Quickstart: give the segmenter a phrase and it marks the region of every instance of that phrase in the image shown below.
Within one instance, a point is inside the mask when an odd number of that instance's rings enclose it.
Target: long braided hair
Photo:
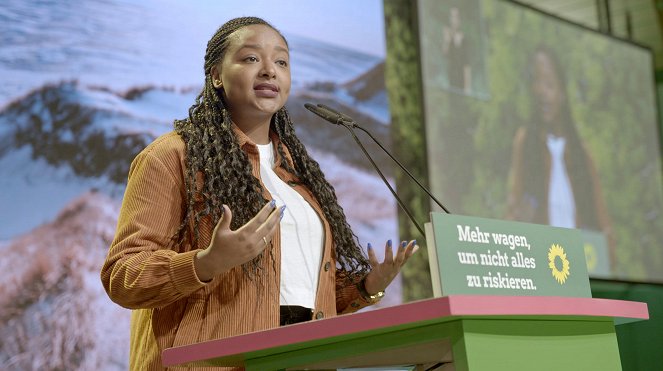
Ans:
[[[562,63],[552,49],[545,45],[538,45],[531,55],[529,63],[533,79],[534,73],[535,60],[538,55],[542,55],[550,61],[555,77],[558,81],[562,97],[559,118],[557,124],[561,125],[563,134],[567,141],[566,150],[569,158],[574,160],[572,166],[568,166],[568,171],[578,215],[578,227],[593,229],[600,229],[595,200],[592,196],[593,190],[591,173],[588,162],[589,156],[584,147],[576,127],[568,97],[567,82]],[[545,140],[549,124],[544,123],[542,118],[541,105],[537,103],[534,108],[531,120],[532,124],[525,138],[524,147],[524,174],[528,174],[528,181],[524,182],[524,192],[539,202],[534,222],[543,223],[548,222],[548,216],[543,212],[548,208],[541,205],[548,200],[547,192],[548,188],[545,184],[546,176],[542,173],[546,170],[544,153],[546,147]]]
[[[175,130],[183,139],[186,149],[185,169],[187,202],[185,218],[177,234],[180,243],[187,237],[189,222],[193,219],[194,229],[192,239],[194,243],[198,240],[200,223],[203,218],[211,218],[214,226],[223,215],[223,204],[227,204],[233,213],[231,228],[237,229],[252,219],[267,201],[262,197],[262,184],[251,174],[251,165],[247,155],[240,147],[233,129],[230,113],[221,93],[213,85],[211,71],[223,58],[231,41],[230,35],[242,27],[253,25],[265,25],[275,30],[287,42],[281,33],[264,20],[254,17],[243,17],[230,20],[220,27],[208,42],[204,62],[205,82],[202,90],[189,110],[189,118],[175,121]],[[331,227],[334,249],[334,257],[341,269],[353,275],[362,275],[368,272],[370,266],[348,224],[343,210],[338,203],[333,187],[327,182],[317,162],[312,159],[295,133],[293,124],[284,106],[271,117],[270,129],[281,138],[276,151],[285,159],[284,144],[292,155],[293,163],[282,161],[285,170],[292,174],[313,193]],[[264,253],[243,265],[244,272],[252,276],[259,272]],[[197,203],[202,201],[202,207]]]

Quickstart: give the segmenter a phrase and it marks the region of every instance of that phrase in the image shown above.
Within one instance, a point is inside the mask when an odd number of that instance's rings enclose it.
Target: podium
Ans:
[[[437,365],[441,370],[472,371],[497,370],[549,370],[553,371],[590,370],[621,370],[615,325],[649,318],[646,303],[602,299],[566,297],[452,295],[283,327],[163,350],[162,359],[164,366],[184,365],[213,366],[238,366],[250,371],[291,370],[323,370],[346,368],[415,366],[420,371]]]

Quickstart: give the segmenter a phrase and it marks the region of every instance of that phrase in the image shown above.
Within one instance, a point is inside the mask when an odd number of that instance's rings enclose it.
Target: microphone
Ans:
[[[342,126],[349,130],[352,136],[392,194],[400,206],[421,234],[423,236],[425,236],[425,232],[419,223],[416,221],[411,212],[397,194],[378,167],[359,139],[354,132],[353,128],[359,129],[366,133],[401,169],[405,171],[407,175],[437,203],[445,212],[450,213],[430,192],[427,188],[422,185],[399,161],[395,159],[387,149],[369,132],[356,123],[354,119],[347,115],[339,112],[323,104],[314,105],[306,102],[305,108],[331,123]]]
[[[348,116],[335,111],[325,105],[319,104],[316,106],[310,103],[304,103],[305,108],[322,118],[331,123],[338,125],[349,125],[355,127],[356,125],[352,119]]]
[[[366,133],[400,168],[407,174],[409,178],[413,180],[418,186],[422,190],[441,208],[448,214],[452,214],[425,186],[421,184],[417,178],[389,152],[370,132],[359,125],[349,116],[345,114],[339,112],[327,106],[322,104],[317,105],[330,113],[329,114],[333,115],[337,115],[347,122],[351,122],[353,128],[356,128]]]
[[[331,123],[342,126],[349,130],[350,133],[355,141],[359,146],[372,165],[392,194],[398,203],[421,234],[423,236],[425,236],[425,232],[419,223],[414,218],[411,212],[396,193],[391,185],[375,163],[373,159],[367,151],[353,130],[352,124],[356,125],[353,120],[348,116],[335,111],[328,107],[320,104],[315,106],[306,102],[305,108]]]

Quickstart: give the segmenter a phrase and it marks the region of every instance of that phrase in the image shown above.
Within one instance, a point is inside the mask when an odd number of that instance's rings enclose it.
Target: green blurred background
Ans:
[[[510,1],[426,1],[384,0],[387,48],[386,79],[392,117],[392,133],[397,155],[419,179],[426,179],[433,192],[454,213],[502,219],[506,214],[512,142],[517,128],[528,124],[533,104],[528,85],[530,71],[528,54],[543,43],[558,56],[565,71],[566,92],[579,135],[596,166],[610,217],[617,249],[614,269],[609,280],[593,278],[591,282],[594,297],[640,301],[648,303],[651,319],[647,321],[617,327],[622,362],[624,370],[658,370],[663,364],[663,317],[658,313],[663,313],[663,256],[661,219],[661,172],[660,131],[657,110],[655,70],[651,50],[584,28]],[[421,15],[443,21],[449,19],[449,9],[454,6],[469,9],[465,31],[475,50],[471,64],[473,75],[470,91],[453,90],[442,75],[446,62],[439,50],[439,24],[422,22]],[[427,256],[422,249],[403,271],[405,301],[432,297]],[[400,194],[419,220],[427,220],[432,207],[430,201],[398,172],[396,179]],[[399,222],[401,235],[418,236],[417,229],[401,214]]]

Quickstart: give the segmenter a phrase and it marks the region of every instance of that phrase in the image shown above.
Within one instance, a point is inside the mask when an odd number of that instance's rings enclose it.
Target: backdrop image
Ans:
[[[43,370],[127,370],[130,312],[109,301],[98,276],[112,238],[132,158],[156,137],[172,130],[173,120],[185,117],[202,85],[204,44],[222,23],[236,16],[257,15],[281,30],[289,41],[293,83],[287,106],[298,133],[335,188],[349,220],[363,247],[369,242],[379,247],[388,239],[398,239],[395,201],[346,132],[303,109],[306,102],[327,104],[355,118],[390,148],[389,117],[383,74],[384,52],[382,1],[376,0],[359,2],[341,1],[275,3],[261,0],[248,4],[226,1],[165,2],[153,0],[134,2],[121,0],[68,2],[7,1],[0,6],[0,131],[0,249],[4,258],[0,260],[0,369]],[[400,285],[393,284],[380,306],[400,303]],[[377,162],[391,178],[390,164],[378,156]],[[328,22],[329,17],[342,16],[342,24]]]
[[[481,4],[481,15],[474,28],[485,28],[484,58],[489,99],[454,94],[434,83],[444,51],[435,45],[436,37],[442,30],[441,8],[453,9],[455,1],[421,1],[419,7],[422,65],[425,104],[427,152],[431,187],[454,213],[582,229],[585,236],[585,247],[591,277],[663,282],[663,246],[663,194],[658,127],[651,51],[644,48],[590,31],[514,3],[483,0]]]
[[[431,6],[427,8],[428,17],[440,20],[436,27],[425,40],[425,48],[436,49],[439,58],[434,61],[434,67],[429,69],[428,82],[453,93],[481,98],[487,98],[489,93],[485,74],[484,45],[485,30],[481,22],[481,2],[477,0],[450,0],[441,6]]]

